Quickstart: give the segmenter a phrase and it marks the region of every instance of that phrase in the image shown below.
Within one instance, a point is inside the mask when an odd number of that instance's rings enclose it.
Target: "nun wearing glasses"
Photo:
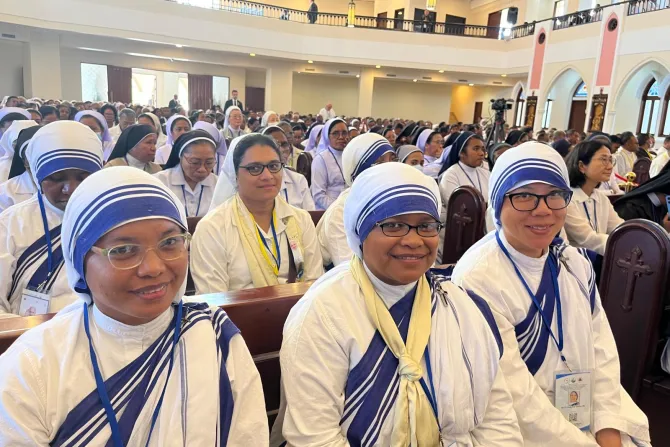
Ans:
[[[223,310],[200,303],[183,303],[182,298],[186,284],[189,238],[185,213],[176,196],[149,173],[130,167],[113,167],[94,174],[73,195],[63,219],[63,254],[69,284],[82,298],[57,314],[54,318],[24,333],[0,358],[0,446],[163,446],[174,445],[213,446],[267,446],[269,437],[260,377],[239,331]]]
[[[323,268],[314,225],[308,212],[289,205],[279,193],[282,184],[283,168],[278,147],[271,138],[258,134],[248,134],[233,141],[225,160],[223,172],[218,180],[209,213],[200,221],[194,235],[191,250],[191,270],[197,292],[201,294],[262,287],[280,284],[314,280],[322,274]]]
[[[176,195],[184,206],[187,218],[202,217],[207,214],[214,192],[217,180],[217,176],[211,172],[216,164],[216,153],[215,142],[209,133],[203,130],[193,130],[179,136],[172,147],[172,152],[162,171],[153,175],[158,179]]]
[[[568,246],[555,236],[564,225],[572,195],[568,171],[562,157],[556,150],[541,143],[529,142],[508,150],[498,158],[491,173],[489,185],[489,204],[493,210],[496,230],[485,236],[460,259],[454,271],[453,282],[484,298],[491,307],[504,344],[501,366],[514,400],[514,406],[526,446],[587,446],[613,447],[648,446],[650,441],[647,419],[620,385],[620,368],[616,345],[596,287],[594,270],[584,250]]]

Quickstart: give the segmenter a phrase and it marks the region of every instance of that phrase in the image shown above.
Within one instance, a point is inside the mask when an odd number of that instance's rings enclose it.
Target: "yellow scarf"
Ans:
[[[431,325],[431,297],[430,288],[424,275],[418,282],[410,319],[407,340],[407,344],[404,343],[397,326],[385,304],[376,292],[359,257],[354,256],[349,267],[354,279],[360,287],[364,296],[366,307],[374,325],[381,335],[389,349],[399,361],[398,374],[401,376],[392,436],[392,447],[434,447],[439,445],[439,429],[431,405],[420,383],[423,373],[421,361],[429,340]]]
[[[256,226],[251,220],[243,215],[243,210],[250,214],[237,193],[235,199],[234,214],[246,260],[250,271],[253,284],[255,288],[275,285],[279,284],[277,275],[267,261],[262,248],[258,242],[258,230]],[[289,241],[296,241],[298,249],[303,253],[302,232],[294,216],[289,216],[284,219],[286,227],[286,234]],[[284,200],[279,197],[274,200]],[[303,280],[300,277],[298,281]]]

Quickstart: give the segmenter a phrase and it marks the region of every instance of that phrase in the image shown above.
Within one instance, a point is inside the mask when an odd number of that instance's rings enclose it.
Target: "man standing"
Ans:
[[[308,10],[308,19],[310,24],[314,24],[316,22],[318,15],[318,7],[314,0],[311,0],[309,9]]]
[[[226,102],[224,106],[224,115],[229,107],[234,106],[239,107],[241,111],[244,111],[243,103],[238,99],[238,91],[236,90],[232,90],[231,95],[232,93],[232,98],[227,101]]]
[[[331,119],[335,118],[336,114],[333,108],[331,103],[327,103],[325,107],[320,110],[319,114],[322,118],[324,123]]]
[[[170,99],[169,106],[167,106],[171,109],[176,109],[179,105],[178,95],[176,93],[171,101]]]
[[[109,132],[112,137],[113,142],[116,143],[122,132],[129,126],[135,124],[137,116],[135,112],[129,108],[124,108],[119,114],[119,124],[109,129]]]

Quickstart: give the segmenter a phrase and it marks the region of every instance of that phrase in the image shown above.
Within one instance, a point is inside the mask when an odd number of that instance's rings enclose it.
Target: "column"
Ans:
[[[265,111],[272,110],[280,114],[285,113],[292,109],[292,94],[293,72],[292,67],[288,64],[279,64],[266,70],[265,91]]]
[[[372,115],[372,103],[374,84],[374,70],[366,68],[361,70],[359,81],[358,104],[357,115],[363,118]]]
[[[38,97],[45,99],[62,99],[61,70],[60,37],[57,33],[43,30],[30,30],[30,42],[24,46],[24,69],[23,73],[24,85],[24,94],[27,98]]]

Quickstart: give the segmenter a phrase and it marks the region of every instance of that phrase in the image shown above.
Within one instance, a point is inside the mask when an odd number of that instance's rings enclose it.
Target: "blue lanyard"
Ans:
[[[555,336],[551,327],[551,322],[544,313],[539,300],[531,290],[512,258],[509,252],[500,239],[499,232],[496,232],[496,238],[499,246],[512,265],[518,277],[522,283],[541,316],[542,321],[557,346],[559,353],[561,359],[565,364],[570,369],[562,352],[563,348],[562,310],[561,305],[560,292],[557,279],[558,277],[557,267],[551,253],[549,253],[547,260],[548,261],[554,290],[556,297],[557,320],[558,332],[558,340]]]
[[[47,246],[47,260],[48,272],[47,279],[44,281],[47,282],[53,273],[53,253],[52,242],[47,220],[44,203],[43,202],[42,194],[38,192],[38,200],[40,208],[42,221],[45,234],[45,238]]]
[[[597,210],[595,200],[594,203],[594,209],[593,211],[594,213],[595,227],[591,221],[590,215],[587,207],[586,202],[583,202],[583,206],[588,220],[590,225],[595,232],[599,232],[598,231]]]
[[[279,270],[281,263],[281,254],[278,237],[277,236],[274,223],[274,218],[272,218],[271,223],[271,228],[277,255],[276,259],[274,254],[268,245],[266,240],[261,231],[260,228],[257,228],[258,233],[262,242],[263,242],[265,248],[272,257],[277,265],[277,270]]]
[[[287,189],[288,188],[284,189],[285,199],[286,197],[286,202],[289,203],[288,192],[287,194]]]
[[[473,186],[474,187],[476,188],[477,186],[470,177],[460,164],[460,162],[459,161],[458,165],[460,169],[461,169],[468,179]],[[482,192],[481,181],[477,170],[475,168],[475,171],[479,185],[479,191]]]
[[[93,348],[90,332],[88,304],[84,303],[84,324],[85,332],[88,338],[91,360],[97,387],[97,391],[103,406],[110,425],[112,442],[114,447],[124,447],[120,429],[100,370],[97,361],[97,357]],[[166,380],[158,402],[152,416],[152,420],[146,445],[148,447],[152,432],[156,423],[160,409],[162,405],[167,385],[173,365],[174,359],[174,355],[181,332],[181,324],[183,309],[183,302],[180,300],[177,310],[176,322],[173,340],[174,344],[170,356],[170,361]]]
[[[196,211],[196,213],[194,217],[198,217],[200,207],[203,194],[204,190],[204,185],[201,185],[201,190]],[[187,200],[186,198],[184,185],[181,185],[183,195],[184,199],[184,204],[186,216],[187,218],[189,217],[188,212]]]
[[[332,151],[330,147],[328,147],[328,149],[336,164],[338,168],[343,180],[345,183],[346,185],[346,182],[342,169],[339,164],[336,157]]]
[[[433,379],[431,363],[428,349],[428,345],[425,351],[426,365],[432,399],[429,399],[435,415],[437,419],[438,417],[437,400],[437,396],[435,390]],[[438,424],[441,432],[441,425],[438,419]]]

